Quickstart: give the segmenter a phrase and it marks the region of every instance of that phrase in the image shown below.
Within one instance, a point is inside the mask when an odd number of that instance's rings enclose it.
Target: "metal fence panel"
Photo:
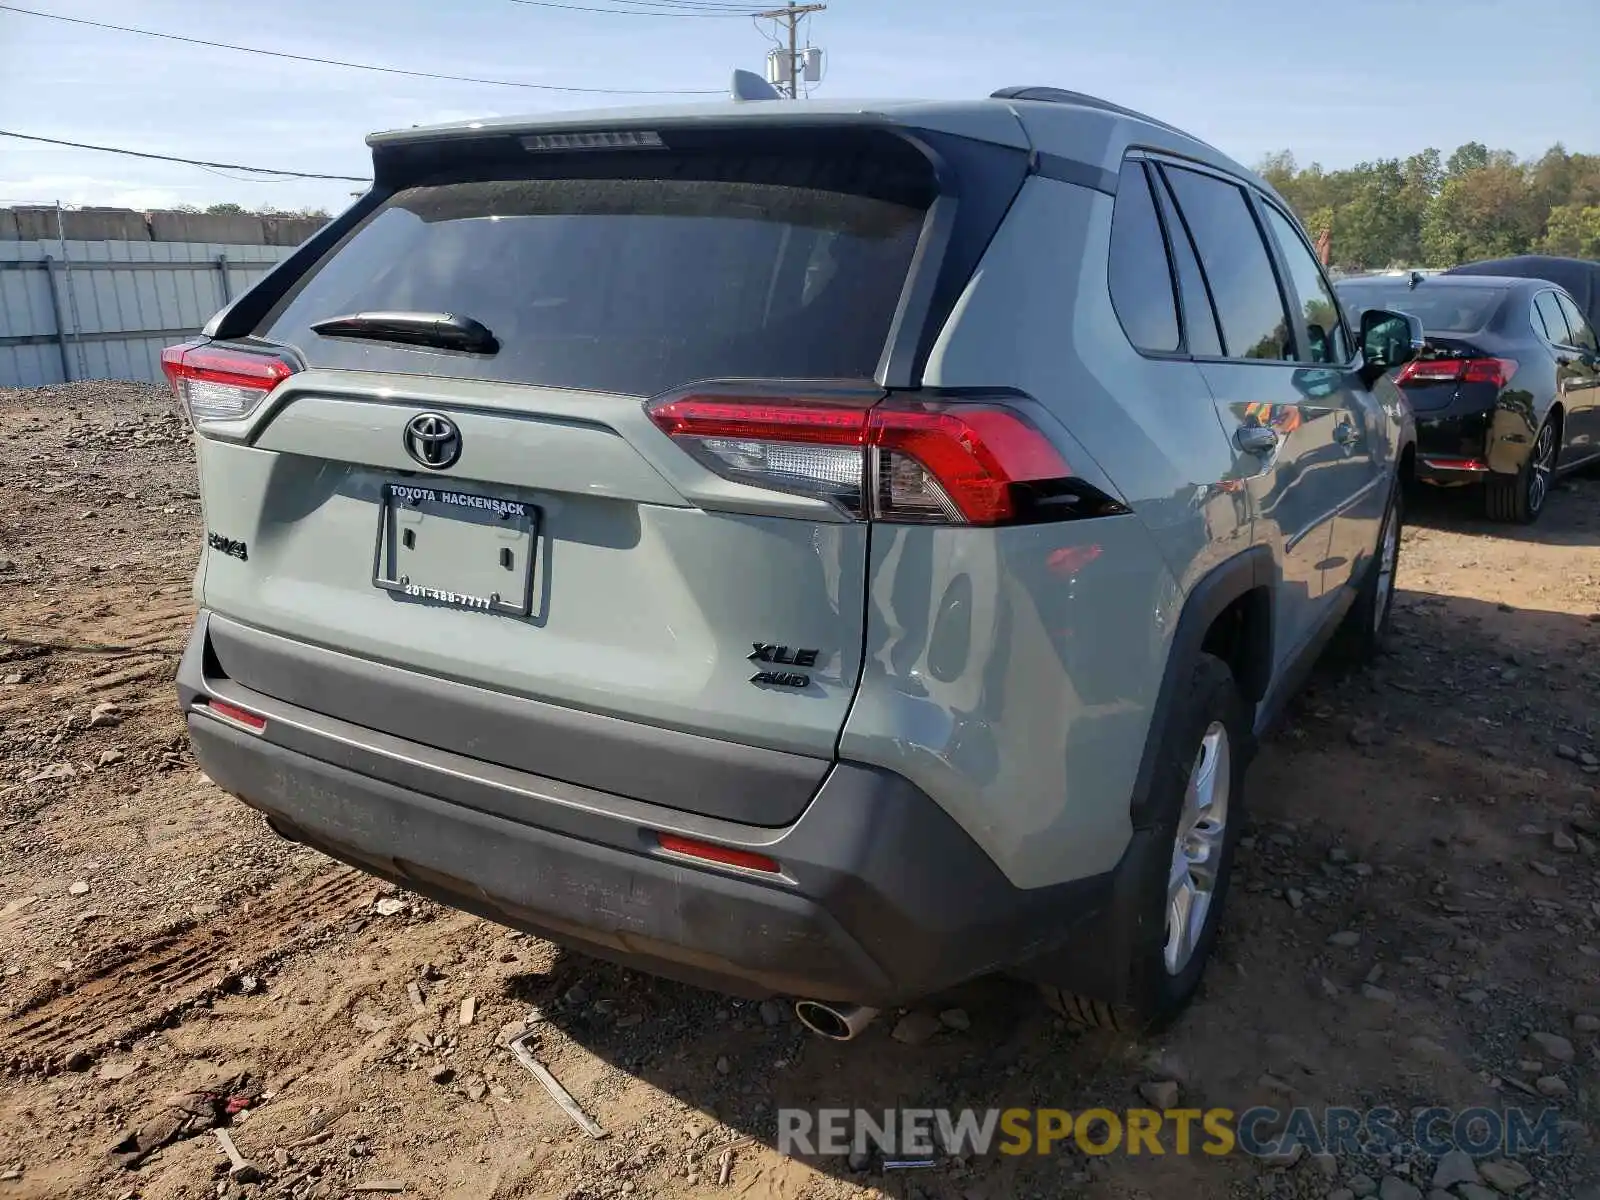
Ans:
[[[211,315],[262,278],[277,263],[293,253],[294,246],[115,240],[45,240],[0,242],[0,387],[37,386],[78,379],[123,379],[160,383],[160,348],[198,332]]]

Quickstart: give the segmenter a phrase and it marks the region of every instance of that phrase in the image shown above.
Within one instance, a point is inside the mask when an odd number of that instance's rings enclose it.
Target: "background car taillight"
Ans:
[[[712,471],[739,482],[824,498],[855,517],[901,522],[993,525],[1038,518],[1033,501],[1070,489],[1074,473],[1048,438],[1022,411],[997,399],[952,399],[918,395],[842,390],[779,397],[735,390],[702,389],[657,400],[647,408],[653,422]]]
[[[1491,383],[1499,387],[1505,386],[1515,374],[1519,364],[1513,359],[1494,357],[1416,359],[1404,365],[1394,379],[1399,385],[1447,382],[1464,382]]]
[[[296,367],[285,359],[271,354],[248,352],[201,342],[192,342],[165,348],[162,353],[162,367],[175,395],[195,424],[207,421],[234,419],[247,415],[283,380],[296,372]]]

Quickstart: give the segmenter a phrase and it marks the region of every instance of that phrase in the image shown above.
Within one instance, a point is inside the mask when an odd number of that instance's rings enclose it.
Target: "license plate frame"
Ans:
[[[526,618],[533,613],[534,568],[540,529],[540,509],[527,502],[434,486],[385,481],[380,492],[377,531],[373,556],[372,585],[401,598],[463,610]],[[508,569],[510,587],[467,591],[416,581],[397,569],[402,543],[401,512],[414,513],[417,527],[424,521],[495,531],[502,556],[509,550],[517,559]],[[415,530],[412,544],[405,549],[415,549]]]

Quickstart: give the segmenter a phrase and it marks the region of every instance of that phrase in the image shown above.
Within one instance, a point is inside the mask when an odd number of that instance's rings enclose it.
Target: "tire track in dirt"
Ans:
[[[324,871],[308,885],[298,880],[252,902],[248,915],[226,914],[178,933],[161,936],[131,955],[112,956],[69,990],[42,999],[0,1026],[0,1065],[9,1070],[52,1073],[75,1058],[96,1056],[108,1046],[171,1022],[195,1002],[222,989],[228,976],[254,973],[308,945],[340,921],[352,916],[370,898],[375,884],[368,876],[343,867]],[[266,947],[252,954],[240,954],[242,945]]]

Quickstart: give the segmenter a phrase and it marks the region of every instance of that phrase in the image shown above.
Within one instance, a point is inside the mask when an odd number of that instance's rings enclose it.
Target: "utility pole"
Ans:
[[[798,99],[800,94],[799,88],[801,73],[798,40],[798,26],[801,18],[810,14],[825,11],[828,6],[824,3],[810,3],[800,4],[793,0],[787,0],[787,7],[753,14],[759,19],[768,19],[783,23],[787,25],[788,95],[790,99]]]

